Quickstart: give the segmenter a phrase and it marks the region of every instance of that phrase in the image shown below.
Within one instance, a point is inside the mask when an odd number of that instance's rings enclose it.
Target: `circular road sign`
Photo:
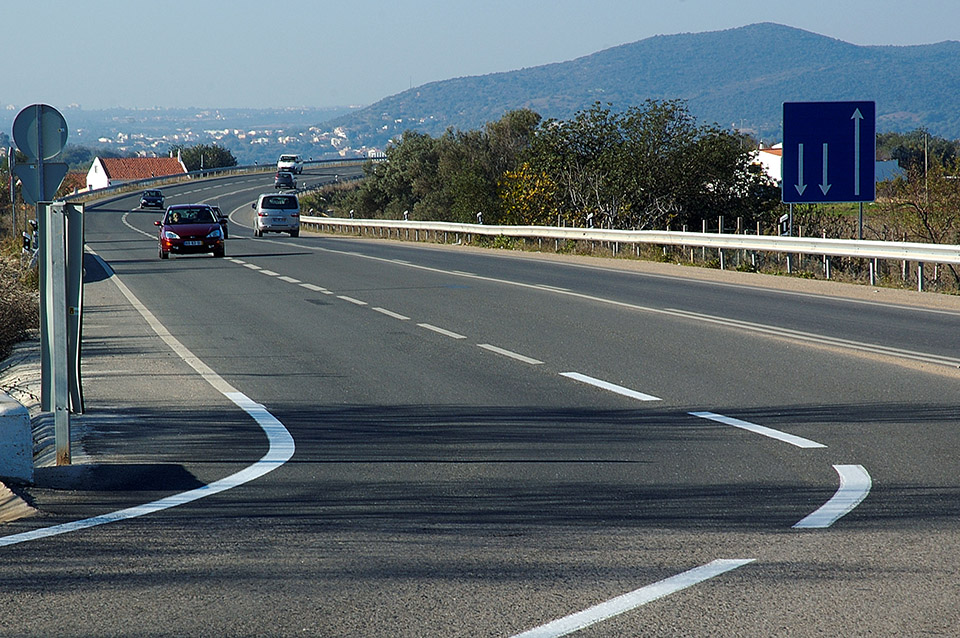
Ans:
[[[24,108],[17,116],[13,125],[13,135],[17,148],[31,160],[48,160],[58,156],[63,150],[68,134],[66,122],[61,113],[51,106],[43,104],[36,104]]]

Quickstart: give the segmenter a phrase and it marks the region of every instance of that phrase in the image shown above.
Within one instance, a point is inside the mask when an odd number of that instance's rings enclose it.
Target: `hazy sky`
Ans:
[[[759,22],[776,22],[863,45],[913,45],[960,39],[960,0],[337,0],[292,0],[284,3],[261,0],[1,0],[0,29],[6,62],[0,85],[0,108],[44,102],[62,108],[75,103],[86,109],[114,107],[257,107],[366,105],[416,85],[449,78],[512,70],[567,60],[655,35],[721,30]]]

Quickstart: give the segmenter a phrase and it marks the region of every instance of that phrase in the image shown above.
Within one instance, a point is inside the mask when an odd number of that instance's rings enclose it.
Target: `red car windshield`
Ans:
[[[168,211],[164,223],[168,225],[188,224],[211,223],[215,222],[212,211],[208,207],[196,208],[179,208]]]

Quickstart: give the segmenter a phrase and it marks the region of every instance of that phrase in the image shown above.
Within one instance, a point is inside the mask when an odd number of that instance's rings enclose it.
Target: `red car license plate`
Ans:
[[[185,247],[186,246],[191,247],[199,246],[203,245],[203,242],[198,240],[188,240],[184,242]]]

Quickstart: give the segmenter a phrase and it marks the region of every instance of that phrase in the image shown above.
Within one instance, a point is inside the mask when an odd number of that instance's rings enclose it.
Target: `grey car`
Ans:
[[[296,189],[296,179],[292,173],[287,171],[281,171],[276,173],[275,178],[275,188],[280,189]]]
[[[256,212],[254,223],[254,236],[259,237],[268,232],[287,232],[292,237],[298,237],[300,229],[300,209],[297,195],[290,193],[280,193],[278,194],[261,194],[252,206]]]

